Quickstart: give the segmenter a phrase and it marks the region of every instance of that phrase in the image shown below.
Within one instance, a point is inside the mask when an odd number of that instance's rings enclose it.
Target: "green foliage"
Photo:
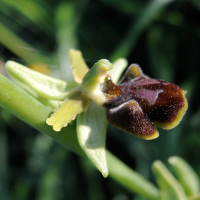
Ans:
[[[58,105],[58,101],[44,98],[40,95],[48,90],[36,92],[26,84],[19,84],[23,90],[7,80],[4,76],[0,76],[1,105],[0,118],[0,199],[49,199],[81,199],[115,199],[157,199],[160,195],[158,189],[146,180],[154,181],[150,167],[154,160],[160,160],[165,163],[168,158],[175,155],[179,155],[191,165],[200,176],[199,153],[199,144],[200,120],[198,92],[200,88],[199,71],[199,64],[200,40],[199,27],[200,9],[198,0],[170,1],[132,1],[128,0],[120,1],[107,0],[91,1],[85,0],[65,1],[46,1],[2,0],[0,4],[0,72],[5,74],[4,63],[8,60],[13,60],[29,66],[43,63],[49,67],[49,72],[54,77],[63,79],[62,83],[67,83],[73,81],[72,71],[69,66],[69,61],[67,53],[70,48],[80,49],[84,54],[84,59],[90,68],[97,60],[104,58],[112,61],[120,57],[126,57],[129,63],[138,63],[146,74],[154,78],[158,78],[178,84],[187,92],[186,96],[189,103],[189,110],[179,126],[168,132],[160,130],[160,137],[154,141],[142,141],[110,126],[107,131],[107,148],[119,158],[114,157],[107,153],[108,168],[110,175],[117,183],[109,178],[105,179],[84,160],[57,144],[54,140],[58,141],[69,149],[81,155],[85,155],[78,143],[75,132],[76,127],[73,121],[59,132],[54,132],[52,128],[46,124],[45,120]],[[185,191],[186,195],[192,200],[199,199],[197,177],[191,174],[191,168],[188,172],[187,180],[196,186],[191,188],[186,183],[182,175],[187,168],[182,162],[171,163],[177,177]],[[37,131],[45,133],[54,139],[41,135]],[[26,125],[23,121],[31,125],[34,129]],[[43,87],[37,87],[38,91]],[[166,184],[166,180],[160,180]],[[17,118],[9,113],[15,114]],[[125,163],[131,167],[124,166]],[[77,83],[73,87],[78,87]]]
[[[198,195],[199,191],[199,179],[197,175],[193,169],[189,166],[189,164],[182,159],[178,157],[171,157],[169,160],[170,164],[172,165],[175,172],[182,185],[185,190],[188,197],[190,198],[196,195]]]
[[[155,161],[153,165],[153,171],[157,180],[158,184],[160,188],[160,192],[140,175],[129,168],[119,160],[114,157],[113,155],[106,151],[105,147],[107,123],[105,113],[105,111],[92,101],[90,106],[88,97],[93,97],[92,99],[96,100],[97,96],[99,99],[99,90],[101,81],[112,66],[113,65],[106,60],[100,60],[88,71],[80,82],[82,82],[81,87],[84,88],[85,94],[80,90],[74,89],[72,86],[71,91],[64,101],[60,104],[53,114],[46,120],[48,111],[46,106],[42,107],[42,104],[27,93],[14,85],[1,75],[0,80],[4,89],[1,92],[0,104],[2,107],[40,131],[48,135],[60,143],[76,152],[84,155],[81,150],[76,148],[80,145],[80,146],[93,164],[97,167],[104,177],[108,177],[108,169],[110,170],[111,176],[121,184],[141,195],[150,199],[157,199],[168,200],[172,199],[183,200],[187,198],[183,188],[182,188],[180,184],[160,161]],[[44,85],[47,89],[47,94],[48,94],[48,88],[53,89],[55,94],[60,91],[60,87],[57,87],[58,80],[41,75],[37,72],[31,70],[27,70],[22,66],[16,63],[10,61],[5,65],[16,81],[23,85],[27,85],[44,98],[51,99],[51,95],[44,95],[41,92]],[[179,158],[174,157],[170,158],[170,162],[173,166],[189,197],[193,197],[199,193],[199,181],[198,177],[188,164]],[[50,125],[52,125],[55,131],[60,131],[62,127],[70,128],[69,122],[75,119],[78,114],[77,129],[71,129],[75,133],[77,130],[77,136],[79,143],[74,139],[67,137],[66,141],[65,135],[69,136],[69,131],[59,137],[51,131],[51,133],[48,132],[49,127],[45,126],[45,121]],[[75,63],[72,69],[75,70],[80,67],[75,65],[79,62],[72,62]],[[25,103],[26,107],[19,104],[18,101]],[[119,77],[116,72],[111,75]],[[30,83],[26,76],[26,73],[30,78]],[[76,51],[70,55],[73,56],[74,54],[76,58]],[[79,72],[74,74],[76,78]],[[35,118],[38,113],[39,117]],[[188,178],[183,175],[187,174]],[[11,101],[6,100],[11,98]],[[45,108],[47,112],[44,112]]]

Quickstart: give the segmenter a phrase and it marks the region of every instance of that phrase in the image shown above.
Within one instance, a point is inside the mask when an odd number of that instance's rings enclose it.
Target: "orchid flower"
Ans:
[[[46,123],[52,126],[53,129],[58,132],[77,118],[76,123],[76,130],[79,143],[85,153],[96,167],[101,171],[104,177],[108,177],[108,170],[105,147],[106,141],[107,122],[137,137],[147,140],[158,137],[158,132],[155,126],[166,129],[171,129],[178,125],[187,110],[187,101],[185,97],[185,92],[180,87],[162,80],[152,79],[143,74],[142,70],[138,65],[134,64],[130,66],[121,80],[117,83],[122,73],[127,65],[126,59],[119,59],[112,64],[108,60],[104,59],[98,61],[90,70],[87,66],[82,56],[81,52],[72,49],[69,52],[70,65],[74,76],[74,82],[68,82],[46,76],[25,67],[12,61],[7,62],[6,67],[9,73],[18,84],[31,95],[52,110],[52,114],[47,118]]]

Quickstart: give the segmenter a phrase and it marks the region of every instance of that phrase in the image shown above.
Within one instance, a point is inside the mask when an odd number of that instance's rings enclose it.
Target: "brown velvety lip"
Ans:
[[[176,85],[162,80],[156,79],[151,79],[144,75],[142,71],[138,65],[131,65],[118,85],[114,84],[108,76],[106,79],[102,90],[107,98],[107,102],[102,106],[106,109],[108,121],[113,125],[126,131],[140,138],[147,139],[146,135],[154,135],[157,131],[155,125],[162,128],[167,129],[174,128],[181,120],[185,113],[187,109],[187,101],[185,97],[185,92],[181,88]]]

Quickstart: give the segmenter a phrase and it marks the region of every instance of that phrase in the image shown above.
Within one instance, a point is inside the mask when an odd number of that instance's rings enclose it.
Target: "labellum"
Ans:
[[[118,85],[114,84],[109,76],[107,76],[103,85],[102,90],[106,96],[107,102],[102,105],[106,110],[107,118],[111,125],[112,125],[134,135],[135,136],[147,140],[157,138],[159,134],[155,126],[168,130],[173,128],[178,125],[185,113],[188,107],[187,102],[185,95],[186,92],[176,85],[165,81],[156,79],[152,79],[144,75],[140,67],[136,64],[132,64],[128,69],[124,76],[121,80]]]

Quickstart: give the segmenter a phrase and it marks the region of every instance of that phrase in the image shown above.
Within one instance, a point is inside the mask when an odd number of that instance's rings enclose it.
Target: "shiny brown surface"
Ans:
[[[147,113],[151,120],[163,122],[172,122],[175,118],[178,112],[184,105],[184,99],[181,88],[174,84],[166,82],[162,80],[150,79],[145,79],[134,82],[130,81],[126,84],[122,84],[118,86],[114,84],[110,80],[106,83],[105,92],[108,98],[108,102],[103,107],[110,107],[117,106],[132,99],[137,101],[144,112]]]
[[[106,109],[108,121],[113,125],[122,129],[137,136],[139,135],[142,137],[146,135],[155,133],[156,129],[154,125],[154,121],[166,124],[173,123],[176,119],[180,110],[185,106],[186,102],[183,90],[176,85],[162,80],[151,79],[144,75],[138,65],[131,65],[125,75],[122,79],[121,84],[117,85],[114,84],[108,76],[104,84],[103,91],[108,101],[103,105]],[[135,71],[138,66],[140,74],[139,76],[134,76],[133,71],[133,66]],[[130,72],[132,77],[130,80]],[[128,77],[127,79],[126,74]]]
[[[184,105],[184,99],[182,91],[183,90],[176,85],[161,80],[157,80],[156,79],[157,83],[148,83],[153,79],[147,79],[142,81],[138,81],[137,84],[132,84],[130,87],[130,93],[129,93],[131,97],[132,98],[137,101],[145,113],[147,113],[150,119],[154,121],[165,122],[171,122],[175,119],[178,112]]]

